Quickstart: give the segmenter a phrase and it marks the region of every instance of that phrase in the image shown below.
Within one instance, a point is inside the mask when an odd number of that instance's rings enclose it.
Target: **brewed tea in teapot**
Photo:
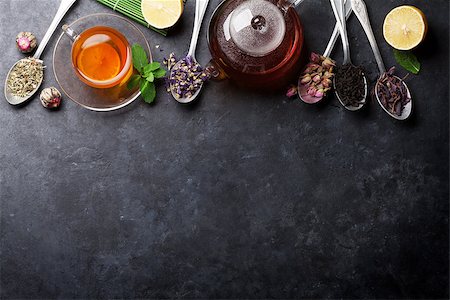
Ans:
[[[213,77],[220,79],[227,77],[240,85],[252,88],[258,88],[274,90],[285,86],[300,70],[300,62],[303,46],[303,31],[298,14],[292,6],[291,2],[283,0],[226,0],[219,5],[212,16],[209,27],[208,36],[209,47],[212,57],[209,69]]]

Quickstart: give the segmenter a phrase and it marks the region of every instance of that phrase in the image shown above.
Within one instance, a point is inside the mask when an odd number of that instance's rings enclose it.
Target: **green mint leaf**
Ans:
[[[132,47],[132,58],[135,69],[142,73],[144,67],[148,65],[148,58],[146,53],[144,49],[141,45],[135,43]]]
[[[166,75],[166,71],[163,69],[160,68],[154,71],[153,72],[154,77],[157,78],[162,78]]]
[[[418,74],[420,70],[421,66],[421,65],[416,56],[410,51],[399,51],[401,50],[394,49],[394,56],[398,64],[408,71],[414,74]]]
[[[132,76],[128,82],[127,84],[127,88],[130,90],[134,89],[139,83],[141,76],[139,75],[132,75]]]
[[[145,72],[155,71],[156,70],[160,68],[160,63],[158,62],[152,62],[145,66],[144,71]]]
[[[154,101],[156,94],[155,86],[154,83],[150,82],[149,82],[146,80],[141,80],[140,91],[141,89],[141,94],[143,98],[146,103],[151,103]]]
[[[150,82],[153,82],[154,80],[154,75],[151,71],[148,75],[147,77],[146,75],[146,80]]]
[[[147,68],[144,68],[143,77],[147,78],[148,77],[154,74],[153,73],[153,72],[148,70],[144,70]]]

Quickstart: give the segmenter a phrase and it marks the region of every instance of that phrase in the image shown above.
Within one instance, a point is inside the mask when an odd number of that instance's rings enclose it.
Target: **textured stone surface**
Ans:
[[[149,106],[139,100],[124,110],[112,113],[96,113],[88,111],[66,99],[60,111],[52,112],[43,109],[37,98],[22,108],[11,107],[6,101],[0,100],[1,298],[151,298],[155,297],[220,298],[234,297],[285,298],[448,298],[449,125],[448,58],[448,0],[418,1],[386,1],[367,1],[376,36],[387,67],[395,63],[390,49],[381,36],[381,25],[385,15],[391,8],[402,3],[416,3],[429,18],[429,39],[417,52],[424,67],[420,76],[411,76],[408,80],[415,102],[414,115],[410,121],[403,123],[392,121],[375,102],[360,113],[348,113],[332,97],[324,106],[312,107],[286,98],[281,94],[267,95],[241,90],[226,82],[208,84],[199,103],[191,107],[179,106],[160,87],[156,105]],[[57,9],[59,0],[1,0],[0,5],[0,78],[3,82],[8,68],[21,56],[14,47],[14,38],[18,31],[31,30],[41,39]],[[319,51],[325,49],[334,21],[328,1],[308,0],[297,9],[302,18],[310,48]],[[162,51],[153,48],[156,59],[160,60],[172,50],[181,55],[187,50],[192,26],[194,1],[189,1],[180,26],[167,38],[141,27],[153,45],[160,44]],[[349,28],[354,62],[366,65],[372,81],[377,70],[368,44],[356,19],[351,18]],[[65,18],[68,22],[90,13],[110,11],[93,0],[80,0]],[[206,30],[202,30],[197,56],[204,65],[210,58],[206,40]],[[55,37],[42,57],[50,70]],[[56,85],[52,71],[46,73],[45,86]],[[211,0],[204,27],[219,1]],[[339,59],[343,52],[337,49],[332,56]]]

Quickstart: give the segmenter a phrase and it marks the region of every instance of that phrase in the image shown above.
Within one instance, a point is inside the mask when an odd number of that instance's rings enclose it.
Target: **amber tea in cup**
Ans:
[[[73,41],[71,57],[72,61],[72,65],[81,81],[94,88],[110,88],[127,82],[133,71],[131,49],[127,40],[122,34],[113,28],[104,26],[95,26],[84,31],[78,35],[68,27],[63,28],[65,32]]]

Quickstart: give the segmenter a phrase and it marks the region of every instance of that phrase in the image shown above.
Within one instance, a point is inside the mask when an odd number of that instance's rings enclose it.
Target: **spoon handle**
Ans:
[[[191,41],[188,53],[188,56],[194,57],[201,26],[203,19],[209,0],[196,0],[195,14],[194,25]]]
[[[385,73],[386,69],[373,32],[368,15],[367,9],[365,4],[363,0],[351,0],[352,9],[357,17],[363,28],[365,32],[370,44],[376,60],[380,73],[381,74]]]
[[[349,45],[348,38],[346,30],[346,24],[343,0],[330,0],[331,5],[337,22],[339,26],[338,27],[340,31],[341,38],[343,46],[344,56],[343,64],[345,64],[349,63],[350,59],[349,50]]]
[[[43,38],[40,44],[33,57],[37,59],[39,59],[47,44],[57,27],[60,22],[66,13],[69,9],[75,2],[77,0],[62,0],[58,10],[51,24]]]
[[[324,52],[323,56],[328,57],[330,57],[332,51],[338,38],[340,35],[339,29],[339,25],[337,22],[336,24],[333,31],[326,49]],[[346,0],[345,3],[345,10],[346,20],[349,18],[352,12],[352,10],[350,0]]]

